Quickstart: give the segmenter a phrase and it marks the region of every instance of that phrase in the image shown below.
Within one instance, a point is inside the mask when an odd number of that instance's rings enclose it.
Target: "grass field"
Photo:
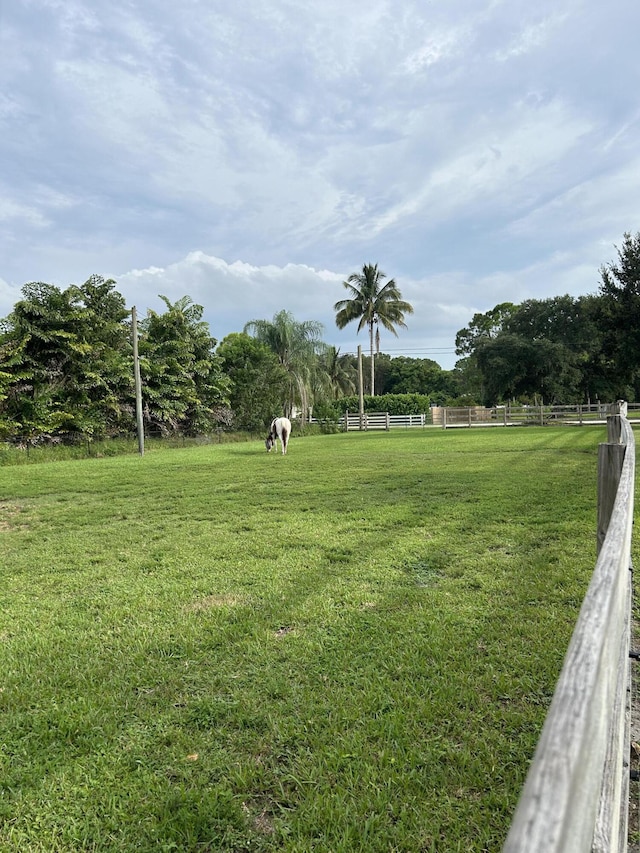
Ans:
[[[503,843],[595,560],[597,444],[607,439],[605,427],[529,428],[507,430],[406,431],[293,438],[287,457],[266,453],[260,442],[163,450],[135,456],[0,467],[0,730],[0,851],[408,851],[498,851]]]

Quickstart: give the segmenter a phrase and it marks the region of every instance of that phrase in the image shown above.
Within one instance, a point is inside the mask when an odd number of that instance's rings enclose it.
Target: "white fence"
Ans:
[[[430,415],[425,414],[409,415],[391,415],[387,412],[365,413],[361,416],[357,413],[346,412],[341,419],[342,428],[347,431],[360,430],[388,430],[392,428],[401,428],[424,427],[432,423]]]
[[[609,443],[600,446],[598,495],[599,499],[598,541],[599,553],[592,579],[585,597],[541,735],[504,848],[503,853],[617,853],[627,849],[630,735],[629,726],[629,656],[632,588],[631,556],[635,471],[635,442],[627,417],[608,417]]]

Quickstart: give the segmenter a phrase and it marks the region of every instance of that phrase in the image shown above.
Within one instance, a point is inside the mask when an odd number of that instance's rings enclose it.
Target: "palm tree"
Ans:
[[[382,281],[388,277],[378,268],[377,264],[364,264],[361,273],[353,273],[343,284],[353,298],[338,301],[334,306],[336,313],[336,325],[341,329],[353,320],[359,320],[358,332],[366,325],[369,331],[371,363],[371,395],[374,396],[374,338],[376,345],[376,351],[379,352],[379,323],[397,336],[395,325],[405,328],[404,315],[413,313],[413,308],[411,304],[403,300],[394,279],[390,279],[383,286]]]
[[[290,312],[283,310],[274,315],[273,320],[252,320],[245,325],[244,332],[250,334],[269,347],[277,356],[280,363],[286,370],[290,378],[288,398],[285,404],[285,415],[290,416],[295,403],[300,402],[303,425],[308,412],[310,387],[313,374],[316,368],[318,354],[325,347],[321,340],[323,325],[317,321],[296,321]]]
[[[320,369],[326,378],[330,394],[333,400],[357,392],[357,372],[353,362],[353,357],[347,354],[340,354],[340,350],[334,346],[327,346],[320,359]]]

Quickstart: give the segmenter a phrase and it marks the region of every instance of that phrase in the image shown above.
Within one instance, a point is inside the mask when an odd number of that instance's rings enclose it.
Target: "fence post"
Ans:
[[[386,428],[385,426],[386,431],[389,431],[390,429],[390,417],[389,412],[386,412]]]
[[[612,444],[621,444],[622,424],[620,415],[611,415],[607,417],[607,434],[608,442]]]
[[[443,429],[446,429],[447,425],[447,406],[443,407],[443,415],[442,413],[443,421]]]
[[[609,442],[600,444],[598,448],[597,505],[597,554],[599,554],[606,536],[620,480],[626,450],[626,446],[620,443],[622,426],[620,415],[609,415],[607,419],[607,431]]]

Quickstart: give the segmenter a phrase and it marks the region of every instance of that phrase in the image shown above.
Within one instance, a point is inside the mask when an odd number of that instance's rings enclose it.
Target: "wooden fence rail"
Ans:
[[[410,415],[391,415],[387,412],[364,412],[361,417],[358,412],[346,412],[341,419],[342,428],[346,431],[359,430],[388,430],[394,428],[408,428],[438,426],[446,429],[464,427],[516,426],[537,425],[566,425],[577,426],[605,423],[608,416],[615,413],[615,404],[599,404],[579,405],[498,406],[489,408],[479,406],[457,407],[433,407],[426,413]],[[635,421],[640,420],[640,403],[629,403],[627,416]]]
[[[595,569],[585,597],[539,741],[502,853],[618,853],[627,849],[630,732],[629,727],[629,656],[631,613],[631,549],[635,472],[635,442],[624,406],[623,414],[608,417],[609,444],[601,445],[599,456],[599,500],[597,546],[599,551]]]

